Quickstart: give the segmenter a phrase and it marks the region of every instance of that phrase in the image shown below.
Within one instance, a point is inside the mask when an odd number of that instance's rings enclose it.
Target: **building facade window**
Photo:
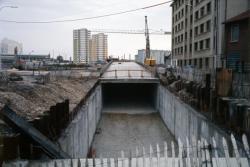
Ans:
[[[210,13],[211,11],[211,2],[207,4],[207,13]]]
[[[231,26],[231,42],[238,42],[239,40],[239,25],[237,24],[235,24]]]
[[[190,38],[191,38],[193,33],[192,32],[192,28],[190,31]]]
[[[205,8],[203,6],[200,11],[201,18],[202,17],[205,15]]]
[[[209,32],[211,28],[211,21],[210,20],[206,22],[206,31]]]
[[[200,58],[199,61],[199,68],[202,68],[203,64],[202,62],[202,58]]]
[[[197,6],[199,4],[199,0],[198,0],[195,1]]]
[[[195,45],[194,48],[195,51],[199,50],[198,49],[198,42],[197,42],[193,45]]]
[[[200,47],[200,50],[203,50],[204,49],[203,42],[204,41],[200,41],[199,43]]]
[[[198,33],[198,27],[195,27],[195,34],[197,37]]]
[[[205,58],[205,65],[207,69],[209,66],[209,58]]]
[[[204,24],[201,24],[200,27],[200,33],[204,33]]]
[[[210,47],[210,38],[206,39],[206,49],[209,49]]]
[[[199,18],[199,11],[196,11],[195,14],[195,19],[198,20]]]

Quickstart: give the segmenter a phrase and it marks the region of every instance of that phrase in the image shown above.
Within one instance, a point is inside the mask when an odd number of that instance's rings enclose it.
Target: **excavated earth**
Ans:
[[[97,78],[89,79],[87,80],[78,78],[70,79],[63,78],[58,80],[49,82],[44,85],[25,81],[21,81],[9,82],[4,84],[0,84],[0,111],[6,104],[19,115],[27,119],[28,120],[32,120],[44,114],[44,112],[49,111],[50,107],[55,105],[68,99],[69,99],[69,107],[71,112],[81,100],[87,93],[95,84],[97,82]]]

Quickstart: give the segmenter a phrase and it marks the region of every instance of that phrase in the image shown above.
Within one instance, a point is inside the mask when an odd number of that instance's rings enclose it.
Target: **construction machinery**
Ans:
[[[156,60],[151,57],[150,49],[150,45],[149,32],[147,18],[147,16],[145,16],[145,29],[146,45],[146,52],[145,50],[146,54],[144,62],[144,64],[150,66],[155,66],[156,62]]]

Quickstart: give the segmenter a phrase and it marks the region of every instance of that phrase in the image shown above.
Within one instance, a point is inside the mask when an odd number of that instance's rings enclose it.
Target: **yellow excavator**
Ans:
[[[145,50],[146,54],[145,52],[146,55],[144,60],[144,64],[150,66],[155,66],[156,64],[156,60],[151,57],[150,48],[149,32],[147,18],[147,16],[145,16],[145,29],[146,45],[146,52]]]

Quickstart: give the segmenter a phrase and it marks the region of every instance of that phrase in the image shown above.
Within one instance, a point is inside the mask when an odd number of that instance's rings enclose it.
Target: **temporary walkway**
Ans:
[[[107,69],[101,77],[101,79],[100,79],[102,83],[158,83],[159,81],[159,79],[155,77],[153,73],[149,71],[142,66],[134,62],[113,62]]]

